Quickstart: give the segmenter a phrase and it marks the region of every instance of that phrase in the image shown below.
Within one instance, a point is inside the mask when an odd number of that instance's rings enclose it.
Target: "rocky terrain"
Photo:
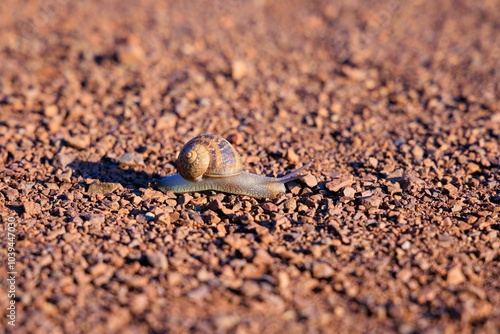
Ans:
[[[0,333],[13,331],[7,307],[14,300],[16,333],[389,333],[499,333],[500,323],[500,105],[500,1],[270,1],[266,0],[162,1],[5,1],[0,4],[0,162],[1,262]],[[287,193],[271,201],[209,191],[181,195],[159,192],[154,185],[160,177],[175,173],[176,154],[189,139],[205,132],[226,137],[240,153],[247,172],[279,177],[315,158],[307,176],[287,185]],[[15,298],[9,298],[8,270],[15,269]],[[8,246],[15,247],[15,267],[8,268]]]

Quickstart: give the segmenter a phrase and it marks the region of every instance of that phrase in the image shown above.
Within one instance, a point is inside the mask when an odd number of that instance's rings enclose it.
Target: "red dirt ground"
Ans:
[[[136,332],[293,333],[471,333],[499,333],[500,323],[500,215],[500,1],[268,1],[264,0],[168,1],[6,1],[0,3],[0,194],[2,249],[8,249],[8,222],[14,221],[16,261],[15,299],[8,298],[7,251],[1,254],[0,333],[9,330],[7,305],[16,301],[16,329],[21,333]],[[247,171],[270,176],[283,175],[315,157],[310,176],[289,184],[287,193],[273,200],[208,192],[180,195],[160,193],[154,186],[159,177],[175,173],[175,157],[184,143],[201,133],[214,133],[229,139],[240,152]]]

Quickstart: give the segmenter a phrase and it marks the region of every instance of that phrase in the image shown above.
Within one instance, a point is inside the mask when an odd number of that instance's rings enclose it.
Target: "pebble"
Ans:
[[[404,171],[400,168],[388,174],[386,178],[391,182],[394,183],[396,183],[403,180]]]
[[[347,187],[353,184],[355,179],[351,176],[345,176],[338,179],[329,182],[325,185],[327,189],[331,191],[336,192],[340,191],[340,189]]]
[[[8,188],[3,190],[2,191],[2,192],[7,198],[10,202],[17,200],[19,194],[18,190],[10,188]],[[27,208],[29,209],[33,207],[32,204],[28,204],[29,207]]]
[[[148,296],[146,294],[142,293],[132,298],[131,303],[130,302],[131,311],[136,314],[142,314],[147,309],[150,304]]]
[[[284,203],[284,208],[290,212],[294,212],[297,207],[297,203],[295,199],[293,198],[292,198],[288,200]]]
[[[168,129],[174,129],[178,118],[176,114],[172,113],[167,113],[159,117],[156,121],[156,131],[160,131]]]
[[[377,196],[369,196],[367,197],[363,197],[360,199],[360,203],[366,207],[369,208],[378,208],[381,204],[383,199]]]
[[[407,240],[406,241],[405,240],[401,246],[402,249],[406,250],[410,249],[411,245],[411,242]]]
[[[66,143],[71,147],[75,148],[79,150],[83,150],[89,147],[91,140],[89,136],[87,135],[81,135],[77,136],[70,136],[65,139]]]
[[[145,256],[149,264],[154,267],[157,268],[164,270],[168,270],[168,261],[166,255],[160,252],[156,251],[148,251],[150,250],[146,251]]]
[[[127,65],[137,65],[143,63],[146,57],[144,50],[139,45],[140,40],[137,36],[131,35],[127,37],[127,38],[125,43],[117,46],[117,57],[120,63]]]
[[[335,273],[332,267],[329,265],[325,263],[321,262],[314,262],[313,264],[312,273],[313,277],[319,279],[327,279],[332,277]]]
[[[278,210],[278,206],[271,202],[266,202],[261,205],[262,209],[266,212],[277,212]]]
[[[198,288],[194,289],[187,293],[187,297],[196,301],[200,301],[199,302],[209,295],[210,291],[209,287],[207,285],[203,285]]]
[[[17,11],[12,0],[0,2],[2,20],[34,23],[35,36],[30,36],[30,26],[14,26],[3,35],[4,52],[0,54],[0,202],[3,221],[15,219],[18,317],[16,324],[26,332],[150,332],[154,333],[381,332],[495,332],[498,327],[498,254],[500,249],[498,176],[500,116],[495,82],[496,24],[492,2],[467,2],[467,9],[428,1],[395,9],[389,26],[380,27],[379,11],[356,2],[342,7],[328,1],[296,3],[230,0],[202,6],[192,2],[127,3],[49,1],[49,9],[30,1]],[[274,176],[311,156],[317,159],[308,171],[314,178],[287,183],[287,192],[272,201],[210,191],[184,194],[163,193],[154,188],[158,177],[176,172],[175,155],[186,141],[200,133],[222,133],[241,154],[246,170]],[[437,22],[447,23],[438,29],[439,49],[428,30]],[[130,157],[117,167],[122,153],[141,156],[142,160]],[[361,23],[367,30],[356,36]],[[99,183],[114,183],[108,190]],[[467,63],[471,71],[459,71]]]
[[[462,270],[461,266],[454,266],[453,268],[448,271],[446,281],[449,285],[458,285],[466,281],[466,278],[463,273]]]
[[[356,190],[351,187],[346,187],[343,192],[344,196],[351,198],[354,198],[355,196]]]
[[[304,176],[300,179],[306,184],[307,187],[311,188],[316,187],[318,183],[317,182],[316,177],[310,174],[308,174]]]
[[[120,184],[107,182],[99,182],[89,185],[87,192],[90,194],[95,194],[97,193],[102,194],[106,194],[111,193],[120,187]]]
[[[123,166],[135,166],[139,165],[140,166],[144,165],[144,161],[142,155],[140,155],[136,153],[125,153],[118,159],[118,163]]]
[[[57,115],[59,111],[57,106],[55,105],[49,105],[44,108],[44,115],[47,117],[53,117]]]
[[[117,48],[118,52],[117,53],[119,61],[124,64],[129,65],[135,65],[140,64],[144,61],[145,57],[145,53],[144,53],[143,49],[136,45],[124,45],[126,46],[121,46]]]
[[[413,147],[412,152],[413,156],[415,160],[420,161],[422,160],[424,155],[424,151],[421,147],[416,145],[416,146]]]
[[[92,277],[96,277],[104,274],[110,271],[112,269],[106,264],[101,262],[89,267],[88,272]]]
[[[29,215],[37,215],[41,213],[42,212],[41,207],[39,203],[29,202],[24,202],[23,205],[24,212]]]
[[[369,163],[373,168],[377,168],[378,164],[378,160],[376,158],[372,157],[369,158]]]
[[[473,162],[469,162],[467,165],[467,173],[469,174],[473,174],[480,171],[481,169],[481,167],[477,164]]]
[[[244,139],[243,135],[242,134],[238,132],[233,132],[235,133],[232,133],[227,136],[227,140],[232,144],[236,146],[240,146],[243,143]]]
[[[62,168],[65,168],[74,161],[74,159],[72,155],[66,154],[59,152],[54,158],[53,160],[54,166]]]
[[[290,147],[289,149],[288,147],[287,153],[286,155],[289,162],[291,163],[295,163],[299,162],[300,159],[298,155],[297,155],[292,147]]]
[[[454,199],[458,197],[458,188],[451,184],[452,183],[447,183],[443,188],[445,191],[445,192],[450,198]]]
[[[241,80],[244,77],[249,73],[249,65],[246,61],[240,60],[234,60],[232,63],[231,68],[232,74],[232,78],[237,81]]]
[[[83,216],[86,221],[91,224],[95,224],[99,225],[105,222],[105,216],[102,214],[85,214]]]

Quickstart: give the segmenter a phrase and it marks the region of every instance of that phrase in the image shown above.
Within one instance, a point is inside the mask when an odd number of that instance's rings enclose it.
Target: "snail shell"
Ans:
[[[227,177],[237,175],[243,173],[243,168],[239,154],[229,142],[223,138],[212,134],[203,134],[192,139],[182,148],[177,161],[177,167],[180,174],[184,179],[195,181],[201,181],[203,177]]]

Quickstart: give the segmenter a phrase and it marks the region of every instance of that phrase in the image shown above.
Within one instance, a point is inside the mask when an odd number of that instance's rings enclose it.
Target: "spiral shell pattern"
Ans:
[[[182,177],[188,180],[200,181],[204,176],[209,177],[225,177],[240,174],[243,170],[239,153],[233,147],[229,142],[222,137],[210,134],[203,134],[192,139],[182,148],[177,161],[177,168]]]

